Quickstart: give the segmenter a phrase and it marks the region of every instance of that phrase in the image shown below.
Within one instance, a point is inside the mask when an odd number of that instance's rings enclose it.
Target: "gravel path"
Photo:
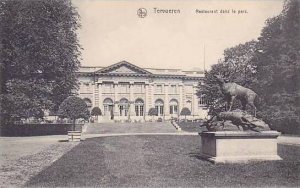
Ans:
[[[106,137],[86,139],[51,165],[27,182],[26,186],[69,187],[77,186],[82,187],[86,186],[109,187],[144,187],[167,187],[171,186],[182,187],[205,187],[209,186],[218,187],[230,187],[234,186],[241,187],[268,187],[281,186],[296,187],[300,185],[300,161],[299,157],[300,153],[300,146],[279,145],[279,155],[285,160],[281,161],[255,162],[247,164],[219,164],[215,165],[200,159],[199,154],[199,136],[144,136],[138,136]]]
[[[5,164],[2,164],[0,168],[0,187],[20,187],[24,185],[30,178],[36,175],[45,168],[49,166],[63,155],[69,151],[79,143],[73,142],[74,143],[65,142],[61,142],[59,143],[53,144],[43,148],[44,149],[36,153],[34,152],[30,155],[26,155],[19,158],[15,160],[12,160]],[[36,151],[37,148],[35,148],[31,151]]]
[[[24,157],[28,155],[36,154],[36,153],[40,152],[51,145],[56,143],[60,140],[68,139],[66,135],[53,135],[51,136],[42,136],[20,137],[0,137],[0,166],[9,164],[9,163],[13,162],[22,157]]]

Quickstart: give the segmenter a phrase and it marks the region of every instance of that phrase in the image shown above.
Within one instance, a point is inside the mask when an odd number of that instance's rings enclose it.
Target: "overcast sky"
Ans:
[[[279,0],[258,1],[239,1],[235,0],[231,1],[197,1],[193,0],[187,1],[115,1],[93,0],[74,0],[73,2],[78,9],[81,19],[82,27],[79,32],[80,42],[84,49],[82,53],[82,65],[87,66],[107,66],[125,60],[138,66],[146,68],[150,67],[157,68],[178,68],[187,70],[196,69],[203,69],[204,65],[204,52],[203,47],[205,43],[205,50],[206,68],[213,64],[217,63],[218,59],[222,58],[224,49],[255,39],[259,36],[267,18],[273,17],[281,12],[283,1]],[[225,14],[195,14],[196,9],[201,10],[236,10],[248,10],[246,14],[229,13]],[[154,14],[154,8],[161,9],[180,9],[180,14]],[[143,8],[147,9],[148,15],[144,18],[138,18],[137,13],[138,8]]]

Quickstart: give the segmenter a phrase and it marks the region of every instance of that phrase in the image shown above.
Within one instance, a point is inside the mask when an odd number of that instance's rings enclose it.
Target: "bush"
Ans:
[[[73,130],[75,130],[75,123],[76,119],[81,118],[87,119],[91,116],[90,115],[87,105],[84,100],[78,97],[72,96],[64,100],[60,106],[59,107],[58,113],[60,117],[65,117],[70,118],[73,122]]]
[[[189,108],[185,107],[181,110],[180,115],[181,115],[185,116],[185,121],[186,119],[187,114],[188,115],[191,115],[191,110],[190,112]]]
[[[102,114],[101,109],[98,107],[94,107],[91,112],[91,115],[94,116],[101,116]]]
[[[150,108],[148,114],[148,115],[153,116],[157,116],[158,114],[158,112],[156,108]]]
[[[289,109],[279,108],[282,106],[277,106],[273,105],[275,106],[265,106],[263,110],[264,111],[258,111],[257,115],[258,117],[266,122],[272,130],[276,130],[284,134],[295,134],[300,135],[300,117],[297,113],[296,114],[294,109]]]
[[[163,121],[161,117],[159,117],[157,121],[158,122],[162,122]]]
[[[33,136],[52,135],[63,135],[67,134],[68,131],[72,129],[72,124],[52,124],[46,123],[48,124],[17,124],[5,125],[1,127],[1,136]],[[83,124],[76,124],[77,130],[81,130],[81,128]]]

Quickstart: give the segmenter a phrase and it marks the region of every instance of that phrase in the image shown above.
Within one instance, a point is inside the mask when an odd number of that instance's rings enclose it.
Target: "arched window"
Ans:
[[[144,101],[141,99],[137,99],[135,102],[135,112],[136,116],[143,116],[144,114]]]
[[[169,107],[170,111],[170,114],[178,114],[178,104],[177,100],[173,99],[170,101],[170,109]]]
[[[88,107],[89,108],[93,107],[92,106],[92,103],[90,99],[89,98],[85,98],[82,100],[84,100]]]
[[[155,107],[158,113],[157,112],[158,116],[163,116],[164,112],[164,104],[163,100],[159,99],[155,101]]]
[[[108,98],[106,98],[103,102],[103,106],[104,112],[103,114],[107,116],[112,114],[113,112],[113,103],[112,99]]]
[[[128,100],[126,98],[122,98],[119,103],[120,116],[128,116],[128,112],[129,104]]]
[[[201,95],[199,98],[198,105],[200,107],[206,106],[207,104],[206,96],[205,95]]]

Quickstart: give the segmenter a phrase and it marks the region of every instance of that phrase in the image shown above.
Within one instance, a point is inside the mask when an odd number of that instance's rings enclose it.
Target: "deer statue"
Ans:
[[[231,111],[232,105],[233,105],[233,101],[236,99],[240,100],[242,105],[242,110],[245,110],[248,103],[253,109],[254,107],[254,115],[256,118],[256,105],[255,107],[254,101],[257,96],[257,95],[255,92],[250,89],[244,87],[235,83],[231,82],[225,82],[225,81],[220,75],[216,75],[213,77],[215,77],[222,91],[226,98],[225,98],[229,107],[229,110],[227,111]]]

